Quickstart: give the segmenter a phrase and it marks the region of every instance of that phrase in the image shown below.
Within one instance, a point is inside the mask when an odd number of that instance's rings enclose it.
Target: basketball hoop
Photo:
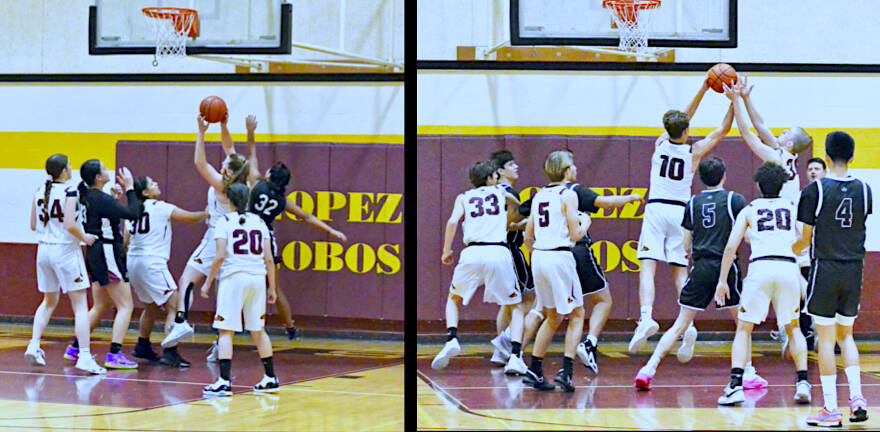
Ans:
[[[661,5],[661,0],[603,0],[602,6],[610,11],[615,24],[619,30],[619,50],[630,52],[643,53],[647,51],[648,32],[653,21],[656,9]]]
[[[154,67],[158,65],[158,59],[186,57],[186,38],[198,36],[198,14],[196,10],[170,7],[149,7],[141,10],[156,34],[156,52],[152,63]]]

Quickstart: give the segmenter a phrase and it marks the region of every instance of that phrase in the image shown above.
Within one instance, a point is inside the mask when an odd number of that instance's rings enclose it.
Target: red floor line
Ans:
[[[110,380],[125,381],[142,382],[153,383],[174,384],[197,385],[204,386],[212,383],[202,383],[183,381],[157,380],[134,378],[113,377],[104,375],[100,378]],[[0,374],[25,375],[46,376],[84,378],[91,378],[98,375],[74,375],[50,373],[30,372],[0,371]],[[233,387],[250,388],[253,386],[235,385],[230,386]]]

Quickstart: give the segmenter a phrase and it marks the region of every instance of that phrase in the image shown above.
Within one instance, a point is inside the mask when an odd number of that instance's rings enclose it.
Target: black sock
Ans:
[[[72,344],[73,347],[78,349],[79,348],[78,339],[76,338],[74,338]]]
[[[512,348],[511,352],[513,356],[518,356],[520,355],[521,347],[521,343],[519,342],[512,342]]]
[[[118,343],[111,342],[110,349],[110,353],[114,354],[118,354],[121,350],[122,344]]]
[[[447,342],[453,339],[457,338],[457,328],[455,327],[449,327],[447,330]]]
[[[184,299],[184,308],[183,313],[184,319],[188,319],[188,314],[190,307],[190,302],[191,294],[194,288],[194,283],[190,282],[186,288]]]
[[[264,358],[261,359],[265,372],[266,376],[271,377],[275,377],[273,365],[273,358],[274,357],[271,356]]]
[[[183,323],[185,320],[185,313],[182,311],[178,311],[176,314],[175,319],[175,323]]]
[[[570,376],[572,375],[573,363],[573,359],[566,356],[566,357],[563,358],[563,368],[564,374]]]
[[[803,371],[797,371],[797,380],[798,382],[803,381],[808,381],[808,374],[806,370],[801,370]]]
[[[219,359],[220,373],[220,377],[228,381],[230,380],[231,368],[231,359]]]
[[[542,358],[531,355],[531,361],[529,366],[529,370],[530,370],[538,376],[542,376],[543,373]]]
[[[164,349],[164,353],[177,353],[177,346],[172,346],[174,347],[168,347]]]
[[[151,343],[149,338],[147,338],[139,337],[138,340],[137,345],[147,347],[151,346]]]
[[[742,381],[744,372],[744,368],[731,368],[731,377],[730,386],[733,388],[740,386],[742,386]]]

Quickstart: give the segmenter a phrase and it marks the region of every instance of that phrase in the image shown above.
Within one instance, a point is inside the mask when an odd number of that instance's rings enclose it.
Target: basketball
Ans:
[[[215,123],[221,121],[227,114],[227,108],[223,99],[217,96],[208,96],[201,101],[200,106],[200,113],[208,123]]]
[[[719,93],[723,93],[723,84],[727,84],[729,87],[736,83],[738,77],[736,72],[733,67],[725,63],[718,63],[711,68],[708,72],[707,83],[713,90]]]

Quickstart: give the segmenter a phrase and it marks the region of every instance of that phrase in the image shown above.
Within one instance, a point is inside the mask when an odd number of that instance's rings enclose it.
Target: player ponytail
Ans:
[[[135,194],[139,201],[139,213],[143,214],[145,210],[144,203],[148,197],[144,196],[144,191],[148,188],[149,182],[149,177],[145,176],[141,176],[134,180],[133,185],[133,189]]]
[[[283,194],[284,191],[289,182],[290,176],[290,171],[283,162],[277,162],[269,171],[269,183],[279,194]]]
[[[232,174],[224,175],[223,192],[224,192],[233,184],[239,183],[246,184],[249,174],[249,162],[240,155],[238,154],[232,154],[228,156],[227,171]]]
[[[44,189],[43,212],[44,214],[48,214],[48,209],[50,193],[53,181],[59,178],[67,167],[69,160],[67,156],[62,154],[54,154],[48,158],[45,164],[45,170],[52,178],[46,181]],[[44,226],[48,225],[49,218],[45,218],[43,221]]]
[[[250,195],[248,187],[246,185],[239,183],[235,183],[228,187],[225,192],[227,197],[237,213],[240,215],[239,224],[242,225],[245,221],[245,216],[248,206],[249,195]]]
[[[88,194],[90,187],[94,186],[97,177],[101,172],[101,162],[96,159],[90,159],[82,164],[80,170],[80,175],[82,180],[77,187],[79,194],[79,199],[80,203],[87,207],[86,195]]]

